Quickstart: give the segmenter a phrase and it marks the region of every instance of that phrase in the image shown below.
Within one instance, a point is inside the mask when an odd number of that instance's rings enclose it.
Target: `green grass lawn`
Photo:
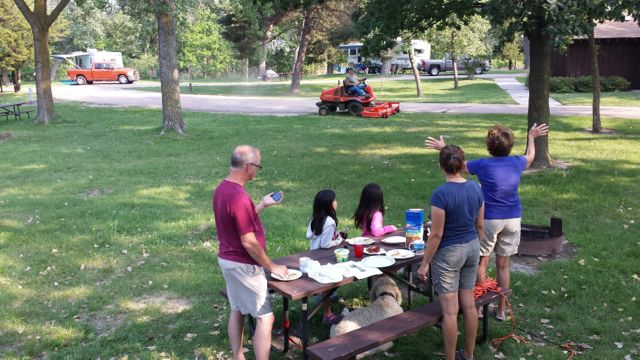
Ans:
[[[631,92],[601,92],[601,106],[615,106],[640,107],[640,91],[635,91]],[[550,97],[558,101],[564,105],[592,105],[593,93],[550,93]],[[524,85],[526,82],[526,77],[517,77],[515,78]]]
[[[503,68],[499,69],[492,69],[486,74],[518,74],[527,73],[528,70],[520,69],[514,69],[510,70],[507,68]]]
[[[369,83],[373,88],[379,100],[386,101],[392,100],[414,102],[451,103],[482,103],[515,104],[515,101],[492,81],[482,79],[470,80],[462,79],[457,90],[453,88],[453,79],[429,79],[422,82],[424,95],[422,98],[416,98],[415,82],[411,80],[391,80],[369,79]],[[287,81],[277,83],[269,83],[241,85],[215,85],[193,86],[193,94],[212,95],[259,96],[291,96],[289,92],[290,85]],[[300,90],[295,96],[308,97],[319,97],[322,91],[332,87],[338,86],[338,78],[320,83],[302,83]],[[148,87],[141,90],[160,91],[160,87]],[[189,86],[182,86],[181,91],[185,94],[189,93]]]
[[[605,92],[601,93],[601,101],[600,99],[601,106],[622,106],[620,107],[631,106],[640,107],[640,92]],[[551,93],[550,96],[564,105],[592,105],[593,95],[592,93]]]
[[[227,173],[230,150],[237,144],[250,143],[262,149],[264,170],[246,187],[254,200],[271,191],[282,190],[285,194],[284,204],[266,210],[262,217],[268,236],[268,251],[274,258],[308,249],[305,231],[315,192],[330,187],[338,193],[340,226],[348,224],[364,183],[379,182],[386,193],[386,222],[401,226],[406,208],[425,207],[433,189],[444,181],[437,165],[437,154],[422,147],[425,135],[449,135],[449,142],[463,146],[469,159],[487,156],[483,140],[487,127],[497,122],[512,127],[517,137],[514,153],[524,152],[525,116],[485,115],[399,114],[388,119],[357,119],[347,116],[259,117],[186,112],[187,136],[158,135],[163,113],[157,110],[101,108],[57,105],[58,120],[46,126],[0,119],[0,133],[11,132],[12,138],[0,143],[3,157],[0,168],[0,358],[101,359],[118,358],[184,359],[230,357],[230,348],[226,334],[227,306],[217,291],[225,285],[216,263],[217,244],[212,226],[211,191]],[[606,119],[607,127],[618,131],[617,135],[595,136],[579,131],[590,126],[589,118],[557,117],[551,120],[550,151],[553,158],[572,163],[570,170],[547,171],[522,177],[521,193],[525,223],[546,224],[553,215],[563,218],[565,238],[579,249],[575,258],[545,263],[536,275],[512,273],[513,302],[520,336],[526,331],[560,344],[568,340],[593,346],[580,359],[620,359],[640,349],[640,282],[638,225],[640,204],[640,129],[636,120]],[[440,358],[444,344],[436,328],[399,340],[391,351],[395,359]],[[535,338],[526,345],[507,340],[500,349],[508,359],[567,359],[559,348]],[[367,292],[364,280],[339,290],[343,298],[361,297]],[[510,324],[491,321],[491,339],[509,333]],[[313,338],[324,339],[329,333],[316,316],[312,321]],[[478,346],[477,359],[495,358],[488,345]],[[298,319],[299,303],[294,304],[292,323]],[[281,307],[280,299],[273,301],[277,312]],[[387,359],[382,353],[372,359]]]
[[[5,104],[19,102],[28,100],[28,94],[24,92],[17,93],[17,94],[12,91],[8,92],[0,93],[0,104]]]

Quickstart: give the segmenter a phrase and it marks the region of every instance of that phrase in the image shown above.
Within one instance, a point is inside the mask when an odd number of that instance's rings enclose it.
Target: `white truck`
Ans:
[[[360,42],[351,42],[351,43],[339,45],[338,49],[346,52],[349,65],[361,70],[368,66],[370,72],[379,72],[382,65],[382,60],[378,57],[365,57],[361,55],[361,50],[364,44]],[[429,60],[431,55],[431,46],[426,40],[411,40],[414,56],[414,60],[417,67],[424,60]],[[401,44],[399,44],[391,51],[396,54],[391,58],[391,66],[396,68],[399,71],[411,70],[411,66],[407,52],[401,50]],[[339,73],[345,70],[341,67]],[[367,64],[370,66],[363,65]]]

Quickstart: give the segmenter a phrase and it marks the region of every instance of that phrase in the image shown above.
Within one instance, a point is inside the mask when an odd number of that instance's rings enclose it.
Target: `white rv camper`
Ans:
[[[338,46],[338,49],[346,52],[349,66],[353,66],[367,62],[371,63],[375,67],[380,67],[382,63],[381,59],[378,57],[364,57],[360,54],[364,43],[358,42],[352,42]],[[414,59],[416,66],[421,63],[422,60],[429,60],[431,53],[431,46],[426,40],[411,40],[414,55]],[[395,65],[398,70],[410,70],[411,68],[409,57],[406,51],[401,50],[402,46],[399,44],[394,47],[393,51],[396,55],[391,59],[391,66]],[[344,68],[342,66],[338,72],[344,72]]]
[[[74,64],[77,68],[84,69],[91,69],[94,62],[95,63],[107,63],[112,64],[114,68],[123,68],[122,52],[117,52],[99,51],[95,49],[87,49],[87,52],[78,51],[68,54],[52,55],[59,62],[67,59]]]

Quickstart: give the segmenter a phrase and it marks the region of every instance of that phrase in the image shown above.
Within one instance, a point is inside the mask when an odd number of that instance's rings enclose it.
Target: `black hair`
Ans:
[[[380,211],[384,216],[384,201],[382,189],[377,183],[369,183],[363,188],[358,206],[353,216],[355,227],[363,230],[370,229],[370,227],[373,215],[376,211]]]
[[[448,174],[456,174],[462,171],[464,167],[464,151],[459,147],[455,145],[448,145],[441,149],[439,156],[439,163],[441,168]]]
[[[315,197],[313,205],[313,212],[310,226],[312,231],[316,235],[322,234],[323,228],[327,217],[331,217],[336,222],[336,229],[338,222],[335,210],[332,203],[336,200],[336,196],[335,192],[329,189],[325,189],[318,192]]]

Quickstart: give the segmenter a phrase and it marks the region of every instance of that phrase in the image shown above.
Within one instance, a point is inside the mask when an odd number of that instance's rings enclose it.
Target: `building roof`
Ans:
[[[614,38],[640,38],[640,27],[638,22],[632,21],[616,22],[608,21],[601,24],[598,24],[595,29],[595,38],[599,39]]]

